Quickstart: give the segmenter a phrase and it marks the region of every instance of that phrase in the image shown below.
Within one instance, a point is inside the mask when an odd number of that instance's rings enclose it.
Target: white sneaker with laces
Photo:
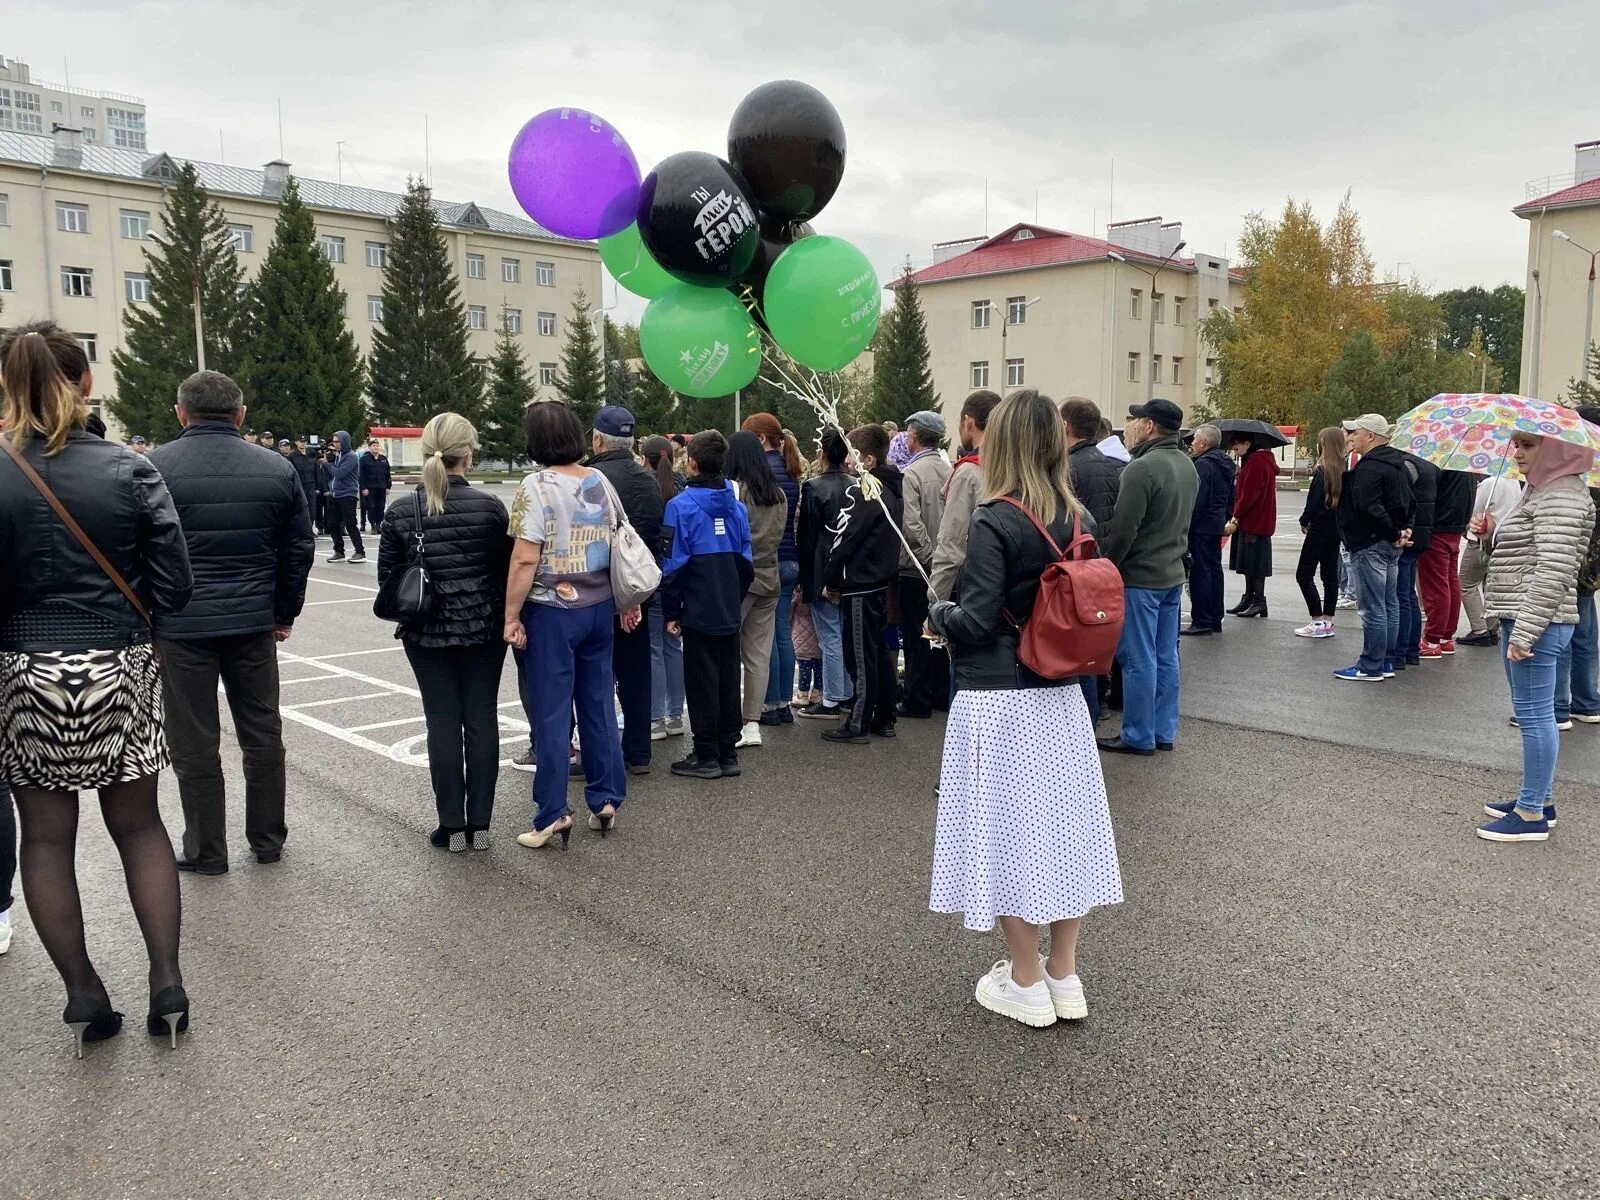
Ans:
[[[1045,967],[1046,959],[1041,955],[1040,959],[1041,967],[1044,971],[1044,980],[1057,1017],[1063,1020],[1080,1020],[1087,1017],[1088,1009],[1081,978],[1076,974],[1058,980],[1052,977]]]
[[[1294,635],[1303,638],[1315,638],[1321,636],[1322,625],[1320,621],[1314,621],[1306,625],[1298,628],[1294,630]]]
[[[1020,987],[1012,978],[1010,960],[1001,960],[977,982],[974,999],[984,1008],[1032,1027],[1046,1027],[1055,1023],[1058,1017],[1047,983],[1044,979],[1029,987]]]
[[[9,909],[0,914],[0,955],[6,954],[10,947],[12,935],[12,927],[10,921],[11,910]]]
[[[754,747],[762,745],[760,730],[758,722],[748,722],[743,725],[740,735],[734,744],[736,748]]]

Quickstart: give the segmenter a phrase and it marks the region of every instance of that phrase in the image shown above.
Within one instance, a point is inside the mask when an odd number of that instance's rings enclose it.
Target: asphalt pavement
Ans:
[[[1338,684],[1329,673],[1354,653],[1354,614],[1331,642],[1305,642],[1287,543],[1270,590],[1272,615],[1184,645],[1184,720],[1176,753],[1105,764],[1128,901],[1086,920],[1080,959],[1092,1015],[1083,1023],[1032,1031],[978,1009],[970,991],[1003,946],[925,909],[942,723],[902,721],[899,738],[862,747],[824,745],[814,721],[769,731],[739,779],[705,783],[668,776],[664,741],[650,776],[631,779],[618,834],[603,841],[580,826],[569,850],[523,851],[512,838],[529,820],[529,775],[502,772],[491,851],[451,856],[426,843],[433,821],[414,683],[397,645],[370,615],[373,567],[317,563],[306,615],[282,650],[292,832],[281,864],[256,866],[236,829],[229,875],[185,879],[184,965],[196,1019],[176,1053],[142,1033],[144,958],[110,840],[86,803],[79,862],[92,951],[129,1027],[74,1061],[57,979],[19,902],[12,951],[0,963],[0,1197],[1058,1197],[1572,1197],[1600,1195],[1600,940],[1593,866],[1600,838],[1586,814],[1600,778],[1600,727],[1562,735],[1561,829],[1544,845],[1493,846],[1471,836],[1484,800],[1512,795],[1518,750],[1496,655],[1472,650],[1381,685]],[[501,710],[508,758],[525,733],[509,672]],[[176,788],[167,777],[162,806],[177,831]],[[225,753],[232,800],[242,795],[236,755]]]

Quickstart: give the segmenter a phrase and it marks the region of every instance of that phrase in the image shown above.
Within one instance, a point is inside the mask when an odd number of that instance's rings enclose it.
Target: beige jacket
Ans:
[[[1490,541],[1479,544],[1489,555],[1485,592],[1485,611],[1490,616],[1515,621],[1511,643],[1529,650],[1551,624],[1575,625],[1578,621],[1576,582],[1595,520],[1595,508],[1583,479],[1569,475],[1527,492],[1521,505],[1502,523]]]
[[[903,470],[903,512],[902,521],[904,537],[925,571],[932,561],[941,527],[944,485],[951,473],[951,465],[941,452],[936,451],[920,455]],[[900,571],[906,574],[917,574],[917,569],[903,546],[900,555]]]
[[[932,602],[952,599],[957,578],[966,559],[968,538],[972,516],[978,503],[982,480],[982,467],[976,463],[967,463],[954,469],[949,477],[938,529],[937,543],[932,558],[930,598]]]
[[[779,589],[777,552],[787,520],[787,505],[783,503],[765,506],[745,504],[750,527],[754,576],[748,595],[756,597],[776,596]],[[743,504],[742,487],[734,481],[735,492]]]

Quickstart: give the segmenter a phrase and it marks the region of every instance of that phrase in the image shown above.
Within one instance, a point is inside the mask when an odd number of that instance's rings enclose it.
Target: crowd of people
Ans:
[[[531,739],[511,765],[534,774],[524,848],[567,847],[575,828],[568,783],[581,783],[587,829],[604,839],[618,829],[631,778],[651,772],[655,744],[688,735],[671,773],[707,782],[739,776],[764,730],[809,718],[830,745],[864,746],[896,736],[898,723],[946,712],[929,904],[980,931],[1000,926],[1011,955],[977,981],[983,1007],[1034,1026],[1087,1014],[1074,956],[1082,917],[1123,895],[1099,752],[1152,758],[1178,743],[1181,639],[1223,629],[1223,545],[1244,589],[1234,617],[1264,616],[1277,504],[1276,461],[1257,441],[1203,424],[1185,445],[1182,409],[1159,397],[1129,409],[1120,437],[1091,399],[977,391],[965,399],[953,437],[936,411],[911,413],[904,427],[823,428],[810,459],[772,413],[753,413],[736,432],[643,437],[625,408],[603,407],[588,428],[561,402],[534,402],[524,414],[529,471],[508,507],[470,479],[480,443],[470,420],[442,412],[424,427],[422,481],[386,503],[390,470],[375,446],[358,457],[340,432],[326,474],[292,442],[245,439],[241,389],[214,371],[190,376],[176,398],[183,434],[146,454],[106,442],[89,427],[90,367],[76,338],[45,322],[11,331],[2,344],[7,464],[0,460],[0,549],[37,567],[0,581],[0,769],[21,814],[23,885],[37,932],[64,980],[78,1051],[122,1026],[86,951],[73,861],[78,791],[98,790],[150,956],[149,1032],[176,1041],[190,1017],[178,956],[179,871],[221,876],[229,866],[217,692],[226,695],[244,758],[246,843],[260,864],[280,862],[288,827],[276,646],[292,636],[314,557],[317,498],[325,494],[335,561],[360,561],[360,514],[379,530],[379,591],[413,587],[414,614],[395,628],[421,693],[440,850],[487,850],[500,766],[499,694],[509,646]],[[1473,642],[1499,636],[1525,748],[1523,791],[1478,832],[1496,840],[1538,840],[1553,824],[1554,733],[1571,717],[1600,723],[1595,686],[1595,512],[1582,478],[1594,462],[1566,443],[1518,435],[1515,455],[1528,484],[1477,487],[1388,446],[1388,422],[1368,413],[1320,434],[1296,575],[1311,614],[1300,636],[1330,637],[1345,575],[1363,610],[1363,655],[1338,678],[1372,682],[1453,649],[1458,607],[1465,603]],[[1120,578],[1123,616],[1112,672],[1056,678],[1025,663],[1021,645],[1045,573],[1082,532]],[[175,853],[156,806],[157,777],[170,763],[177,778],[185,828]],[[1123,710],[1119,733],[1095,737],[1109,706]]]

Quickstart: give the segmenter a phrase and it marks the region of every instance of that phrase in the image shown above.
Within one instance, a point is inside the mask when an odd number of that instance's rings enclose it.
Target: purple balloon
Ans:
[[[641,173],[634,154],[621,134],[604,119],[581,109],[561,108],[544,111],[525,123],[511,146],[508,168],[512,190],[528,215],[550,232],[569,238],[590,240],[613,235],[627,228],[636,218]]]

